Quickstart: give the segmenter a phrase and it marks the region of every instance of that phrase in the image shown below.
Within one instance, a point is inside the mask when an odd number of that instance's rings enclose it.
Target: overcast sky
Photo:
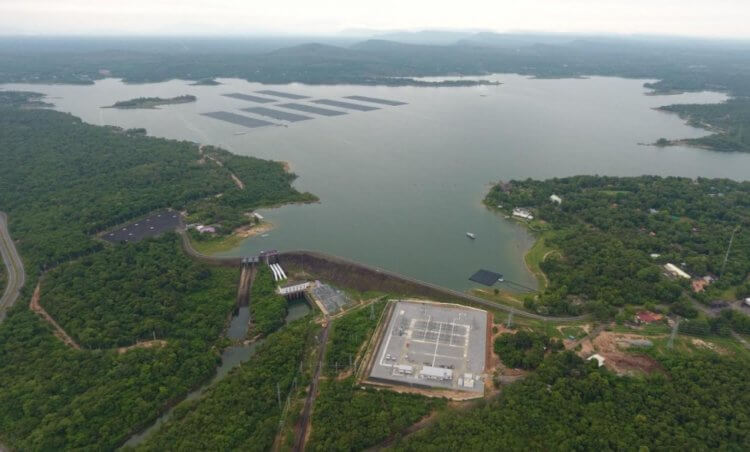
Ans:
[[[261,33],[326,34],[355,29],[400,30],[433,29],[483,29],[497,31],[595,32],[629,34],[661,34],[750,38],[750,0],[470,0],[452,1],[428,0],[0,0],[0,34],[30,33],[35,34],[256,34]]]

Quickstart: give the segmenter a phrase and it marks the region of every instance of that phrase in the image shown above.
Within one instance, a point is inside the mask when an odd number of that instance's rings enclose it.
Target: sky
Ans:
[[[735,38],[750,38],[750,0],[463,0],[459,2],[435,0],[0,0],[0,34],[195,35],[318,34],[332,34],[355,30],[373,30],[388,31],[421,29],[560,32],[634,34],[651,34]]]

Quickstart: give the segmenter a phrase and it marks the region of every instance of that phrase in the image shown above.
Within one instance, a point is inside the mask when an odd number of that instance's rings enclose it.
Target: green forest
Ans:
[[[250,308],[252,319],[252,325],[253,331],[266,336],[281,327],[284,323],[287,312],[287,302],[283,295],[279,295],[276,291],[276,285],[273,278],[271,270],[268,266],[261,266],[258,270],[250,294]]]
[[[719,279],[708,287],[705,294],[691,295],[705,301],[722,296],[728,290],[746,287],[750,268],[750,183],[725,180],[645,176],[628,178],[580,176],[544,181],[527,180],[496,184],[484,200],[492,209],[501,204],[508,213],[514,207],[530,207],[537,217],[529,226],[555,251],[539,264],[551,282],[537,299],[527,301],[526,306],[537,311],[556,314],[592,312],[602,319],[614,315],[613,306],[660,304],[683,306],[689,293],[689,281],[664,277],[664,263],[684,264],[684,270],[695,277],[710,275]],[[733,244],[725,266],[724,259],[733,233]],[[549,200],[552,193],[562,198],[561,205]]]
[[[52,334],[49,327],[23,303],[19,303],[0,327],[0,378],[4,384],[0,395],[0,429],[2,442],[18,450],[66,450],[71,449],[112,450],[131,434],[153,421],[167,404],[179,398],[212,375],[219,359],[210,342],[194,339],[170,339],[164,348],[136,349],[120,354],[113,350],[75,350],[66,346]],[[212,326],[220,328],[224,320]]]
[[[556,339],[551,338],[545,334],[531,331],[522,330],[513,334],[507,333],[503,334],[496,338],[493,347],[494,351],[501,359],[504,364],[509,367],[530,370],[536,369],[542,362],[545,356],[548,352],[555,352],[563,349],[563,343]]]
[[[313,427],[308,447],[311,451],[350,451],[363,450],[389,439],[435,410],[445,406],[445,400],[413,394],[402,394],[388,390],[381,390],[370,388],[358,389],[352,376],[343,380],[327,380],[321,383],[320,393],[317,398],[313,418]]]
[[[243,191],[234,184],[227,168],[208,162],[201,163],[197,144],[187,142],[155,138],[113,127],[100,127],[87,124],[70,115],[51,110],[18,108],[29,95],[3,96],[9,103],[0,105],[0,143],[5,163],[0,168],[0,207],[9,214],[9,226],[30,273],[34,274],[39,271],[101,249],[104,245],[92,236],[112,226],[161,208],[170,207],[198,215],[208,223],[219,222],[209,210],[215,204],[215,194],[224,193],[217,203],[235,218],[254,208],[275,204],[309,200],[313,195],[299,193],[290,185],[296,176],[285,172],[281,163],[233,155],[221,149],[211,148],[209,152],[217,158],[231,163],[232,170],[246,182]]]
[[[269,451],[278,431],[282,411],[277,400],[277,385],[283,401],[292,389],[295,378],[299,377],[300,364],[318,326],[306,319],[299,319],[266,338],[249,361],[232,370],[229,375],[206,391],[201,398],[180,404],[175,410],[172,417],[137,449],[154,451],[173,450],[230,450]]]
[[[172,233],[158,240],[149,240],[132,245],[109,247],[100,252],[62,265],[47,273],[42,281],[41,304],[54,319],[83,347],[95,349],[132,345],[138,341],[151,339],[212,341],[219,336],[224,319],[233,306],[238,276],[238,269],[214,268],[194,262],[181,252],[179,235]]]
[[[715,132],[704,137],[677,141],[678,143],[683,142],[694,146],[703,147],[718,151],[731,152],[750,152],[750,98],[735,98],[720,104],[683,104],[664,106],[660,110],[678,114],[681,118],[686,119],[690,125],[697,127],[703,127]]]
[[[171,98],[149,97],[141,97],[128,100],[115,102],[112,106],[102,108],[118,108],[122,109],[143,108],[150,109],[155,108],[161,105],[167,105],[194,102],[198,99],[192,95],[182,95]]]
[[[468,411],[445,411],[434,425],[415,434],[397,445],[394,449],[403,451],[550,450],[746,450],[750,447],[750,395],[746,390],[746,376],[750,368],[747,360],[710,354],[686,357],[678,355],[660,358],[664,371],[644,377],[619,377],[592,363],[586,363],[569,351],[550,355],[533,374],[514,384],[504,387],[499,397]]]
[[[336,375],[349,369],[349,362],[354,363],[365,340],[370,337],[374,330],[386,305],[385,300],[374,303],[371,307],[365,307],[348,313],[342,317],[333,320],[330,335],[330,343],[327,348],[325,360],[326,364],[326,370],[329,375]]]
[[[142,131],[93,126],[65,113],[36,108],[44,105],[41,95],[4,92],[0,92],[0,150],[5,164],[0,165],[0,210],[8,213],[10,232],[24,261],[27,277],[23,297],[0,326],[0,442],[15,450],[113,450],[134,433],[153,423],[158,414],[214,375],[224,341],[219,337],[234,303],[238,270],[214,268],[188,260],[182,253],[175,233],[136,244],[110,245],[95,236],[110,227],[164,207],[180,208],[238,190],[225,167],[201,162],[197,144],[147,137]],[[310,199],[290,187],[295,175],[286,173],[280,163],[230,155],[225,151],[211,147],[212,155],[235,163],[232,170],[245,179],[244,192],[224,197],[225,208],[243,211],[264,205]],[[83,349],[69,348],[54,335],[49,325],[28,308],[28,300],[38,280],[42,287],[41,303]],[[299,326],[288,341],[281,340],[270,354],[286,360],[299,351],[306,326]],[[165,341],[164,347],[136,348],[120,353],[116,348],[154,337]],[[296,370],[296,365],[272,361],[264,371],[263,379],[287,366]]]

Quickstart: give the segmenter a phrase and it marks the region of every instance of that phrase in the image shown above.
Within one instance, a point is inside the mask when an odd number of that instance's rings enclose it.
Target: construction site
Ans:
[[[482,397],[484,393],[489,342],[487,335],[491,317],[486,311],[461,305],[412,300],[402,300],[391,303],[376,333],[375,348],[366,369],[366,382],[409,387],[438,392],[442,395],[447,391],[458,391],[466,394],[458,398]]]

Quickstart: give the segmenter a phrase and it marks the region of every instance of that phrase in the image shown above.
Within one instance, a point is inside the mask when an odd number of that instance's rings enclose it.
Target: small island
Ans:
[[[194,102],[198,99],[192,95],[184,95],[171,98],[149,97],[141,97],[124,101],[119,101],[112,105],[103,108],[136,109],[153,109],[163,105],[177,104]]]

